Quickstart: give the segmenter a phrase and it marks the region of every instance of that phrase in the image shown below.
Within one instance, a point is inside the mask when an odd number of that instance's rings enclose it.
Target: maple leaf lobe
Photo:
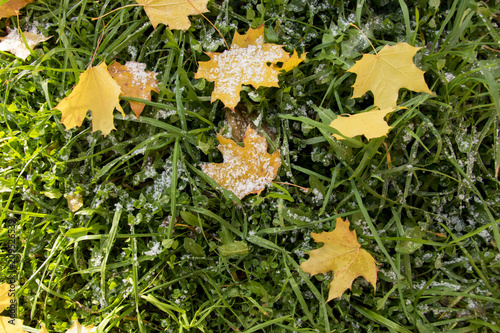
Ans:
[[[10,0],[5,3],[1,5],[0,6],[0,18],[7,18],[16,15],[19,11],[22,8],[28,4],[33,2],[35,0]]]
[[[256,131],[249,126],[244,137],[244,147],[237,145],[233,140],[225,138],[217,134],[220,145],[217,147],[223,155],[223,163],[209,163],[202,165],[202,170],[216,182],[220,186],[232,192],[240,199],[249,194],[260,194],[267,184],[271,183],[276,176],[281,162],[278,150],[271,154],[267,154],[267,143],[264,137],[258,135]]]
[[[156,79],[156,73],[151,71],[145,71],[146,64],[131,61],[127,61],[124,66],[116,62],[108,67],[108,71],[113,78],[120,86],[124,96],[135,97],[151,101],[151,90],[159,93],[158,86],[158,82]],[[146,104],[138,102],[130,102],[131,109],[133,110],[137,118],[138,119]]]
[[[196,15],[201,13],[208,12],[207,6],[208,0],[191,0],[189,1],[185,0],[181,1],[177,0],[136,0],[137,3],[143,5],[145,11],[149,18],[154,29],[156,29],[157,25],[161,23],[167,25],[170,29],[185,30],[189,29],[191,23],[188,17],[190,15]]]
[[[320,273],[334,272],[334,278],[330,284],[330,288],[328,301],[341,297],[345,290],[351,289],[353,280],[362,275],[376,290],[377,273],[378,269],[372,256],[366,251],[362,249],[357,239],[355,230],[349,231],[349,220],[344,221],[340,218],[337,218],[336,228],[330,232],[314,233],[310,233],[315,241],[324,243],[323,247],[311,251],[309,259],[302,263],[300,266],[304,272],[314,275]]]
[[[383,118],[389,113],[394,111],[394,108],[387,108],[382,110],[377,110],[365,112],[353,115],[339,115],[330,123],[330,127],[337,129],[341,133],[345,136],[351,138],[360,135],[364,135],[368,139],[385,136],[391,128]],[[336,139],[340,140],[344,139],[341,135],[333,134]]]
[[[92,111],[92,122],[93,132],[101,130],[105,137],[111,130],[115,129],[113,122],[113,109],[118,109],[125,118],[125,115],[119,103],[119,96],[121,92],[121,88],[108,72],[106,64],[103,62],[99,65],[88,69],[79,75],[79,82],[68,96],[59,102],[55,109],[59,109],[62,113],[61,122],[65,125],[67,130],[82,124],[88,110]]]
[[[399,89],[404,88],[418,92],[424,92],[433,94],[429,89],[424,79],[424,71],[420,70],[413,62],[413,57],[420,48],[412,46],[406,43],[399,43],[393,46],[386,45],[376,55],[372,54],[363,54],[362,59],[356,62],[348,71],[357,74],[352,98],[357,98],[363,96],[367,91],[372,91],[374,98],[374,104],[381,109],[396,107],[399,91]]]

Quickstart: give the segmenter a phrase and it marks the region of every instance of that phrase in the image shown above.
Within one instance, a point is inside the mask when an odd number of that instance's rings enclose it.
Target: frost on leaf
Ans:
[[[366,112],[354,115],[340,115],[330,123],[330,127],[334,128],[347,137],[352,138],[358,135],[364,135],[368,139],[385,136],[391,128],[384,119],[386,115],[394,110],[394,108],[387,108],[385,109]],[[333,134],[336,139],[340,140],[344,139],[341,135]]]
[[[78,84],[74,88],[70,95],[61,100],[55,108],[62,112],[61,122],[65,125],[66,129],[70,129],[76,126],[80,126],[84,119],[88,110],[92,111],[92,120],[93,132],[101,130],[103,135],[107,135],[111,130],[115,129],[113,122],[113,112],[116,107],[125,117],[125,115],[119,103],[119,96],[121,92],[121,88],[108,72],[106,64],[103,62],[99,65],[88,69],[80,75]]]
[[[134,97],[144,99],[150,101],[151,99],[151,90],[152,90],[158,93],[158,82],[156,79],[156,73],[151,71],[145,71],[146,64],[131,61],[127,61],[124,66],[116,62],[109,66],[108,70],[110,74],[121,87],[123,96]],[[130,102],[131,110],[132,108],[138,119],[145,106],[145,103],[135,102]]]
[[[208,12],[207,6],[208,0],[135,0],[138,4],[143,5],[145,11],[149,18],[155,30],[159,23],[167,24],[170,29],[187,30],[192,25],[188,17],[190,15],[197,15],[201,13]]]
[[[211,52],[206,53],[210,56],[211,60],[199,63],[199,68],[194,78],[204,78],[215,83],[215,88],[212,94],[211,101],[219,99],[223,102],[225,106],[233,110],[240,100],[240,93],[243,84],[248,85],[252,85],[255,89],[261,86],[270,87],[278,87],[278,76],[280,68],[275,67],[273,64],[280,62],[286,63],[290,58],[289,54],[279,45],[268,43],[264,43],[264,25],[256,29],[250,28],[246,35],[239,35],[236,31],[230,49],[221,53]]]
[[[227,139],[218,134],[217,137],[220,143],[218,148],[223,155],[223,163],[209,163],[202,165],[202,170],[216,182],[220,186],[232,192],[240,199],[249,194],[260,194],[266,185],[270,184],[276,176],[281,163],[279,151],[275,151],[272,155],[267,153],[267,146],[266,139],[258,134],[249,126],[243,139],[244,147],[237,145],[233,140]]]
[[[0,6],[0,18],[7,18],[11,16],[13,16],[19,13],[19,10],[28,4],[33,2],[35,0],[8,0],[7,2],[1,5]]]
[[[357,61],[348,71],[357,74],[352,98],[362,97],[367,91],[372,91],[374,98],[374,105],[380,109],[393,108],[397,105],[398,94],[400,88],[404,88],[418,92],[424,92],[432,94],[427,85],[424,79],[424,72],[415,66],[412,59],[416,53],[420,48],[412,46],[406,43],[399,43],[394,46],[385,45],[380,52],[375,55],[371,54],[364,54],[361,60]]]
[[[367,251],[363,250],[357,240],[356,231],[350,231],[348,220],[344,221],[340,218],[337,218],[335,228],[332,232],[310,233],[315,241],[324,243],[323,247],[311,251],[309,259],[302,263],[300,266],[304,272],[311,274],[311,276],[321,273],[334,272],[334,277],[330,285],[328,301],[341,297],[346,290],[351,288],[353,280],[360,276],[364,277],[376,290],[377,271],[378,271],[374,258]]]
[[[0,37],[0,51],[7,51],[24,60],[31,54],[30,51],[26,46],[20,34],[17,29],[12,29],[6,37]],[[32,49],[39,43],[45,41],[50,38],[35,33],[27,32],[23,32],[24,37],[30,49]]]

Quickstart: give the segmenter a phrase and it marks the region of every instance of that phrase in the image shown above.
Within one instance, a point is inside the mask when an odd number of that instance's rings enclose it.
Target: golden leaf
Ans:
[[[303,52],[301,56],[299,58],[297,51],[294,49],[292,56],[286,61],[283,63],[282,67],[278,67],[275,65],[274,67],[279,70],[284,70],[288,72],[289,71],[300,64],[300,63],[306,59],[306,52]]]
[[[8,283],[2,283],[0,286],[0,313],[10,306],[11,302],[10,303],[11,297],[9,297],[10,289],[10,284]]]
[[[97,328],[92,325],[85,326],[85,327],[78,322],[78,320],[76,320],[72,326],[65,332],[68,333],[88,333],[95,332]]]
[[[226,107],[233,109],[239,102],[242,85],[252,85],[255,89],[261,86],[270,87],[278,87],[278,78],[279,70],[267,63],[287,62],[291,56],[279,45],[268,43],[264,43],[264,25],[256,29],[250,28],[246,35],[239,35],[236,31],[230,49],[221,53],[211,52],[205,53],[211,57],[211,60],[199,63],[199,68],[194,78],[204,78],[215,83],[215,88],[212,94],[211,101],[219,99],[223,102]]]
[[[22,8],[28,4],[33,2],[33,0],[10,0],[5,3],[1,5],[0,6],[0,18],[8,18],[8,17],[16,15],[20,11],[18,10]]]
[[[75,193],[73,194],[69,194],[66,196],[68,204],[68,208],[69,208],[71,212],[75,212],[79,210],[83,205],[83,198],[81,194],[79,193]]]
[[[116,62],[109,66],[108,70],[110,74],[121,87],[123,96],[134,97],[151,101],[151,89],[159,94],[158,86],[158,82],[155,77],[157,73],[150,71],[145,71],[146,64],[131,61],[127,61],[124,66]],[[138,119],[145,106],[145,103],[135,102],[130,102],[131,110],[132,108]]]
[[[351,138],[358,135],[364,135],[368,139],[385,136],[391,128],[384,119],[387,114],[395,110],[394,108],[387,108],[385,109],[366,112],[354,115],[340,115],[330,123],[330,127],[337,129],[341,133],[345,136]],[[345,138],[337,134],[332,134],[336,139],[341,140]]]
[[[208,12],[207,6],[208,0],[136,0],[137,4],[142,4],[155,30],[159,23],[167,24],[170,29],[186,30],[192,25],[188,17],[190,15],[196,15],[201,13]]]
[[[25,333],[25,332],[22,328],[22,326],[23,320],[19,319],[9,318],[11,317],[0,316],[0,333]]]
[[[112,78],[108,71],[104,62],[99,65],[88,69],[80,75],[78,84],[74,88],[70,95],[61,100],[55,109],[59,109],[62,113],[61,122],[69,129],[82,124],[88,110],[90,109],[92,113],[92,120],[93,132],[101,130],[103,135],[107,135],[111,130],[115,129],[113,122],[113,111],[116,107],[125,117],[125,115],[119,103],[119,97],[121,89],[117,82]]]
[[[357,240],[356,231],[349,231],[349,220],[344,221],[337,217],[335,229],[331,232],[311,233],[315,242],[323,242],[324,246],[310,252],[310,258],[301,264],[300,266],[304,272],[314,275],[320,273],[334,272],[334,277],[330,285],[328,301],[341,297],[345,290],[350,289],[353,281],[353,280],[362,275],[376,290],[377,271],[378,270],[374,259],[367,251],[363,250]]]
[[[0,51],[7,51],[24,60],[31,54],[29,49],[26,46],[20,34],[17,29],[12,29],[6,37],[0,37]],[[39,43],[45,41],[50,38],[34,33],[27,32],[23,32],[24,37],[30,49],[32,49]]]
[[[224,163],[209,163],[202,165],[202,170],[222,187],[234,193],[237,197],[241,199],[245,196],[252,193],[260,194],[267,184],[271,183],[276,176],[281,162],[278,150],[271,154],[267,154],[267,143],[265,138],[258,135],[256,131],[249,126],[244,137],[244,147],[240,147],[233,140],[227,139],[218,134],[217,135],[220,144],[217,148],[223,153]]]
[[[357,74],[352,98],[360,97],[369,91],[372,91],[374,98],[374,105],[380,109],[393,108],[397,105],[398,94],[400,88],[404,88],[418,92],[424,92],[432,94],[427,85],[424,79],[423,71],[415,66],[412,59],[416,53],[420,48],[412,46],[406,43],[399,43],[394,46],[387,45],[379,52],[375,55],[371,54],[363,54],[362,59],[356,62],[348,71]]]

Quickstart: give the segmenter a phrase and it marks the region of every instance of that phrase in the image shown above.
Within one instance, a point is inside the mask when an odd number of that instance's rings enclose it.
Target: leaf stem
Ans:
[[[226,46],[229,51],[230,48],[227,43],[227,42],[222,34],[216,26],[202,13],[196,8],[190,0],[187,0],[190,5],[204,18],[210,23],[219,34],[222,38],[223,39]]]
[[[349,24],[354,27],[360,31],[362,35],[366,38],[372,47],[374,51],[376,56],[378,56],[378,52],[376,50],[374,46],[370,40],[366,35],[359,27],[352,23]]]
[[[100,19],[112,13],[122,9],[128,7],[143,6],[141,7],[146,6],[143,4],[129,4],[115,9],[105,14],[98,17],[95,17],[90,20],[94,21]]]

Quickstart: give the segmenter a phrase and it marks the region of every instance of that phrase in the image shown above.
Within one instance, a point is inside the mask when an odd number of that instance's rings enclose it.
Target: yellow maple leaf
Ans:
[[[7,18],[14,15],[18,14],[20,9],[27,5],[28,4],[33,2],[35,0],[10,0],[5,3],[1,5],[0,6],[0,18]]]
[[[188,17],[190,15],[196,15],[201,13],[208,12],[207,6],[208,0],[136,0],[137,3],[143,5],[154,29],[156,29],[157,25],[161,23],[168,25],[170,29],[186,30],[192,25]]]
[[[412,46],[406,43],[399,43],[394,46],[385,45],[379,53],[375,54],[363,54],[362,59],[356,62],[348,71],[357,74],[352,98],[360,97],[369,91],[372,91],[374,98],[374,105],[380,109],[393,108],[397,105],[398,94],[400,88],[404,88],[418,92],[424,92],[432,94],[427,85],[424,79],[423,71],[415,66],[412,59],[416,53],[420,48]]]
[[[24,60],[31,54],[17,29],[12,29],[6,37],[0,37],[0,50],[10,52],[15,55],[15,56]],[[50,38],[34,33],[27,32],[23,32],[24,37],[30,49],[32,49],[39,43],[45,41]]]
[[[127,61],[124,66],[116,62],[108,67],[109,73],[120,86],[124,96],[140,98],[151,101],[151,89],[159,94],[158,86],[158,82],[155,77],[157,73],[150,71],[145,71],[146,64],[131,61]],[[145,106],[145,103],[135,102],[130,102],[131,110],[132,108],[138,119]]]
[[[384,119],[387,114],[395,110],[394,108],[387,108],[385,109],[366,112],[354,115],[340,115],[330,123],[330,127],[337,129],[341,133],[345,136],[351,138],[358,135],[364,135],[368,139],[385,136],[391,128]],[[345,138],[337,134],[332,134],[336,139],[341,140]]]
[[[274,67],[278,70],[283,70],[288,72],[289,71],[300,64],[300,63],[306,59],[306,56],[307,52],[303,52],[301,56],[299,58],[297,51],[294,49],[292,56],[286,61],[285,61],[281,67],[277,67],[275,64]]]
[[[329,296],[327,301],[341,297],[345,290],[350,289],[353,281],[353,280],[362,275],[376,290],[377,271],[378,270],[374,259],[367,251],[363,250],[357,240],[356,231],[349,231],[349,220],[344,221],[337,217],[335,229],[331,232],[311,233],[315,242],[323,242],[324,246],[310,252],[310,258],[301,264],[300,266],[304,272],[314,275],[320,273],[334,272],[334,277],[330,285]]]
[[[85,326],[85,327],[78,322],[78,320],[76,320],[72,326],[65,332],[68,333],[88,333],[95,332],[97,328],[92,325]]]
[[[279,45],[268,43],[264,43],[264,25],[256,29],[249,28],[245,35],[239,35],[236,31],[230,49],[221,53],[211,52],[205,53],[211,57],[211,60],[199,63],[199,68],[194,78],[204,78],[215,83],[215,88],[212,94],[211,101],[219,99],[223,102],[226,107],[233,109],[239,102],[242,85],[252,85],[255,89],[261,86],[270,87],[278,87],[278,79],[279,69],[273,67],[267,63],[287,62],[291,56]]]
[[[240,199],[251,193],[260,194],[266,185],[270,184],[276,176],[281,163],[279,151],[275,151],[272,155],[267,153],[267,143],[265,138],[257,134],[258,133],[249,126],[243,139],[244,147],[237,145],[233,140],[225,138],[218,134],[217,135],[220,145],[217,147],[223,155],[224,163],[209,163],[202,165],[202,170],[222,187],[232,192]]]
[[[10,284],[6,283],[4,283],[0,285],[0,313],[4,311],[6,308],[10,306],[11,302],[10,303],[11,297],[8,295],[11,293],[10,288]]]
[[[106,65],[103,61],[100,65],[88,69],[80,75],[78,84],[74,88],[70,95],[61,100],[55,109],[59,109],[62,113],[61,122],[69,129],[82,124],[88,110],[92,111],[92,120],[93,132],[101,130],[103,135],[107,135],[111,130],[115,129],[113,122],[113,111],[116,107],[125,117],[125,115],[119,103],[119,97],[121,89],[117,82],[112,78],[107,69]]]
[[[22,326],[23,320],[2,316],[0,316],[0,333],[25,333],[25,332],[22,328]]]

